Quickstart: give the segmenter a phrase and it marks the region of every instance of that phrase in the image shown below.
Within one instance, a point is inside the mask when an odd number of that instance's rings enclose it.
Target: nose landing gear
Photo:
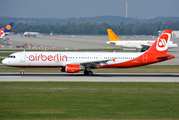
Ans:
[[[24,69],[23,67],[20,73],[22,75],[24,75]]]

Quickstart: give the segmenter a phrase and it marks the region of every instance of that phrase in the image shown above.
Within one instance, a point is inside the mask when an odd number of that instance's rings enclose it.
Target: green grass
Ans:
[[[0,119],[4,120],[6,119],[10,120],[19,119],[35,119],[39,120],[46,119],[50,120],[59,119],[120,119],[179,119],[179,83],[114,83],[105,83],[79,82],[0,82]]]
[[[0,53],[0,57],[7,57],[12,53]]]
[[[2,60],[5,58],[0,58],[0,63],[2,63]]]

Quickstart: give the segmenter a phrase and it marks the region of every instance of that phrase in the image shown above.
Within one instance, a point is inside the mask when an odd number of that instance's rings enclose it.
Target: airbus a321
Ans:
[[[62,73],[63,72],[72,73],[76,73],[83,70],[85,75],[93,75],[93,73],[90,69],[105,68],[128,68],[142,66],[146,65],[160,62],[174,58],[174,56],[170,54],[167,54],[167,51],[171,36],[172,30],[165,30],[162,34],[148,50],[144,52],[138,52],[134,53],[128,52],[44,52],[40,51],[28,52],[17,52],[12,54],[7,58],[6,58],[1,62],[5,65],[12,67],[18,67],[22,68],[22,70],[19,74],[24,74],[24,68],[40,68],[38,67],[45,68],[61,68]]]
[[[123,41],[119,39],[116,35],[111,29],[107,29],[108,35],[109,37],[109,41],[106,41],[107,44],[113,44],[122,48],[136,48],[134,49],[138,48],[136,49],[149,48],[151,45],[152,47],[152,44],[156,41],[146,40],[138,40],[136,41],[132,40],[134,41],[130,40],[123,40]],[[178,46],[177,44],[172,41],[170,41],[168,45],[169,48],[174,48]]]

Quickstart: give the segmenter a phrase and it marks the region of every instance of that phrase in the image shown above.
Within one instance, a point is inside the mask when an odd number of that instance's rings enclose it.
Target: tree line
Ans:
[[[41,24],[33,25],[29,25],[22,23],[15,23],[12,28],[11,32],[14,32],[15,34],[19,33],[23,33],[27,31],[31,32],[35,32],[39,31],[39,33],[49,34],[52,32],[54,33],[52,34],[65,35],[107,35],[107,29],[111,29],[118,35],[158,35],[158,31],[164,30],[166,29],[179,30],[179,21],[173,22],[167,21],[169,22],[161,23],[163,22],[151,23],[146,23],[142,24],[138,23],[133,23],[125,25],[122,21],[120,24],[121,25],[114,25],[116,24],[110,25],[104,22],[100,24],[95,24],[97,23],[92,24],[89,22],[81,22],[80,24],[72,23],[68,22],[67,24],[63,25],[58,24],[58,23],[54,25],[50,24],[50,23],[46,25],[45,24],[39,25]],[[5,24],[1,24],[0,22],[0,28],[3,28],[7,25]]]

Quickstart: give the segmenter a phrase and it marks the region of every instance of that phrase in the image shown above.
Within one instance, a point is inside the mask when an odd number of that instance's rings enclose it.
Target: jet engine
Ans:
[[[85,69],[83,66],[79,65],[72,64],[68,64],[60,70],[63,72],[71,73],[75,73],[81,71]]]

